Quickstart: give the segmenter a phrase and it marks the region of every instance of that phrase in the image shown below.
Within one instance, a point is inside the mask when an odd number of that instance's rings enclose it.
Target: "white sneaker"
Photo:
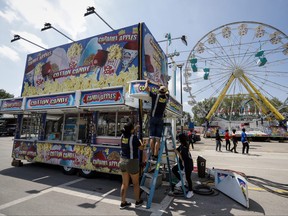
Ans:
[[[187,198],[190,198],[195,194],[191,191],[189,191],[186,195]]]
[[[181,187],[182,185],[181,179],[175,186],[177,187]]]
[[[182,183],[181,180],[174,186],[178,187],[182,187]],[[185,179],[184,184],[184,185],[188,186],[188,183]]]

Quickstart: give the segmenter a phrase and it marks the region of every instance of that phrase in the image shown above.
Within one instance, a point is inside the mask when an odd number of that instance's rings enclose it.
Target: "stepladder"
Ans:
[[[180,176],[181,186],[182,191],[185,198],[186,198],[186,191],[184,182],[183,175],[180,168],[179,159],[175,152],[175,156],[173,161],[170,160],[169,153],[171,149],[168,150],[167,144],[172,142],[172,152],[176,147],[176,142],[173,135],[172,130],[171,123],[164,123],[163,129],[162,136],[160,140],[160,146],[158,156],[156,160],[152,160],[152,153],[150,145],[148,143],[147,150],[147,158],[146,165],[143,171],[141,180],[140,185],[141,190],[146,193],[148,198],[146,208],[148,209],[151,207],[155,191],[159,185],[159,178],[163,178],[162,177],[161,173],[168,173],[169,184],[172,192],[174,189],[175,184],[172,180],[173,176],[172,175],[172,170],[171,165],[177,164]],[[166,158],[166,164],[163,164],[163,158]]]

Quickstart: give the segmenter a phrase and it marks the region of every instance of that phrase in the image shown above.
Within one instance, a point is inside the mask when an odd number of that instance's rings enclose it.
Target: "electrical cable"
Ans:
[[[216,190],[208,185],[204,184],[200,184],[198,185],[193,188],[193,192],[200,195],[214,195],[214,196],[219,194],[219,192],[220,191]],[[215,193],[216,192],[218,193]]]

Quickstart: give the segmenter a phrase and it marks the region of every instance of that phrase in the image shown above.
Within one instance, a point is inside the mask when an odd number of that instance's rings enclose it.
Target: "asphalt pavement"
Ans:
[[[287,189],[288,169],[288,143],[280,143],[276,141],[266,142],[251,142],[249,155],[237,154],[226,150],[222,144],[222,152],[215,152],[215,139],[204,139],[194,144],[194,148],[191,152],[196,166],[198,155],[206,159],[206,168],[227,169],[239,172],[265,183],[268,189],[264,189],[254,182],[248,182],[249,209],[215,189],[214,194],[206,195],[195,194],[191,199],[186,199],[181,195],[173,197],[168,195],[170,188],[168,183],[163,181],[161,186],[155,191],[153,202],[150,209],[145,209],[145,204],[141,207],[135,208],[134,203],[129,209],[119,210],[121,180],[120,176],[104,175],[98,175],[90,179],[86,179],[76,175],[70,176],[64,175],[57,166],[41,164],[33,164],[25,162],[23,167],[11,167],[11,160],[12,137],[0,137],[0,209],[0,215],[125,215],[287,215],[287,208],[288,200],[284,193],[288,193]],[[213,188],[214,182],[207,174],[204,178],[199,178],[196,168],[192,175],[194,187],[199,183],[207,184]],[[127,196],[129,201],[135,202],[133,195],[133,187],[129,187]],[[241,143],[236,150],[241,153]],[[142,193],[142,198],[147,202],[147,197]],[[276,186],[282,184],[282,188]]]

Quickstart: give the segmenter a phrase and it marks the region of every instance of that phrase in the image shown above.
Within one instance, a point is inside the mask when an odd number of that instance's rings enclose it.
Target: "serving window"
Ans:
[[[37,140],[39,135],[39,131],[41,130],[41,124],[40,126],[41,118],[41,114],[37,113],[31,113],[33,114],[26,115],[24,116],[22,124],[21,137],[23,139],[33,139]]]
[[[52,114],[54,115],[48,114],[46,118],[45,136],[45,139],[48,140],[61,140],[62,136],[62,132],[63,122],[64,115],[62,114]]]
[[[136,119],[137,113],[135,112],[99,112],[98,117],[97,137],[98,136],[110,136],[117,137],[121,136],[121,131],[124,126],[127,122],[131,121],[135,124],[137,123]]]
[[[39,113],[26,115],[23,119],[22,128],[21,138],[24,139],[47,140],[52,141],[62,141],[84,143],[91,143],[93,137],[101,136],[110,137],[121,137],[121,131],[127,122],[132,121],[136,125],[138,121],[137,112],[133,111],[125,111],[121,112],[115,111],[117,112],[96,112],[98,113],[88,112],[79,113],[49,114],[51,113],[43,114]]]

